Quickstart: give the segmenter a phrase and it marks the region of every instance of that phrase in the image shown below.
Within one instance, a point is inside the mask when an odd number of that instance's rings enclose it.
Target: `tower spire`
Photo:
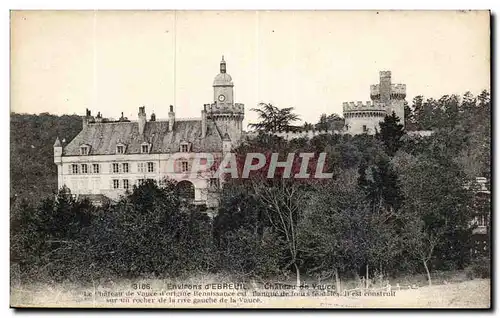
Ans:
[[[224,55],[222,55],[222,59],[220,63],[220,73],[226,73],[226,63],[224,59]]]

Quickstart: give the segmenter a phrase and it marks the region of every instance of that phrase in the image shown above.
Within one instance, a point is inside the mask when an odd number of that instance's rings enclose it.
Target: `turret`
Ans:
[[[63,176],[62,171],[62,160],[63,146],[61,142],[58,137],[57,137],[55,142],[53,146],[54,148],[54,162],[57,166],[58,186],[58,188],[61,188],[64,184]]]
[[[54,148],[54,163],[59,164],[62,162],[62,153],[63,149],[62,144],[59,139],[58,136],[53,146]]]
[[[392,84],[391,86],[391,72],[389,71],[380,71],[380,83],[379,87],[380,93],[380,101],[384,103],[388,103],[390,101]]]
[[[146,123],[146,119],[145,106],[141,106],[143,107],[139,107],[138,119],[139,133],[141,135],[143,135]]]
[[[175,120],[175,113],[173,107],[173,105],[170,105],[170,109],[168,114],[169,122],[169,128],[168,126],[169,131],[173,131],[174,130]]]

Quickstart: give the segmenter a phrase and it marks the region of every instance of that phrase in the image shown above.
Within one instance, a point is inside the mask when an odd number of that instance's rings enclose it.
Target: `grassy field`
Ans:
[[[167,296],[160,293],[171,291],[167,281],[158,279],[140,282],[124,281],[118,283],[110,282],[101,285],[81,287],[69,284],[53,286],[48,285],[16,286],[11,286],[11,306],[18,307],[149,307],[173,307],[177,308],[196,307],[232,307],[249,308],[253,307],[272,308],[488,308],[490,304],[490,279],[477,279],[458,282],[447,282],[441,285],[423,286],[417,289],[397,290],[391,295],[370,296],[362,295],[353,295],[304,297],[297,295],[290,297],[256,297],[254,292],[270,291],[261,287],[249,287],[245,294],[237,294],[242,291],[224,290],[217,291],[235,292],[234,297],[208,297],[193,294],[193,289],[184,289],[184,291],[191,291],[191,295],[173,297],[175,301],[170,303]],[[220,280],[206,278],[182,282],[186,284],[201,284],[203,293],[205,284],[220,282]],[[149,284],[150,289],[144,290],[147,294],[139,295],[137,289],[132,288],[133,283],[140,283]],[[225,298],[228,302],[221,302],[220,298]],[[230,298],[235,301],[231,303]]]

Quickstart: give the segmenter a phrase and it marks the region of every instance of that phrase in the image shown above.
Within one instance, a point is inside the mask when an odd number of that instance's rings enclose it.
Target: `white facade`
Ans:
[[[226,62],[222,60],[220,66],[221,73],[216,76],[212,86],[216,100],[204,105],[199,119],[176,119],[171,105],[168,121],[156,121],[156,116],[152,113],[150,121],[146,119],[145,107],[139,107],[138,121],[131,121],[123,117],[116,121],[108,121],[99,114],[94,118],[89,110],[83,118],[83,129],[70,143],[64,145],[57,139],[54,145],[54,159],[58,172],[58,187],[67,186],[73,195],[100,195],[115,200],[140,183],[149,179],[154,180],[160,183],[166,178],[177,182],[194,190],[194,197],[189,197],[197,204],[205,204],[209,207],[217,205],[217,192],[220,187],[220,180],[213,177],[214,172],[207,167],[207,160],[222,158],[223,153],[229,151],[240,142],[242,131],[242,122],[244,114],[244,104],[233,103],[233,83],[231,77],[226,72]],[[205,166],[206,169],[192,168],[196,167]]]
[[[132,190],[133,185],[137,185],[142,181],[149,179],[161,182],[165,177],[178,182],[186,180],[193,183],[195,191],[195,202],[206,202],[209,198],[209,185],[211,174],[210,170],[203,173],[191,173],[192,163],[196,153],[177,153],[175,154],[149,154],[85,156],[63,157],[62,164],[58,166],[58,179],[60,187],[64,185],[70,189],[72,194],[102,194],[111,199],[115,200],[125,193],[126,189]],[[181,168],[176,170],[176,163],[188,162],[188,171],[183,172]]]

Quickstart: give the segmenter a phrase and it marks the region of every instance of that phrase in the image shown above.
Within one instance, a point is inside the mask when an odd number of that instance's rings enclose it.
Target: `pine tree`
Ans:
[[[403,144],[402,140],[402,136],[405,134],[404,127],[400,122],[400,120],[393,111],[391,116],[386,116],[383,122],[380,123],[380,132],[377,132],[376,137],[378,139],[384,144],[384,147],[387,154],[392,157],[398,150]]]

